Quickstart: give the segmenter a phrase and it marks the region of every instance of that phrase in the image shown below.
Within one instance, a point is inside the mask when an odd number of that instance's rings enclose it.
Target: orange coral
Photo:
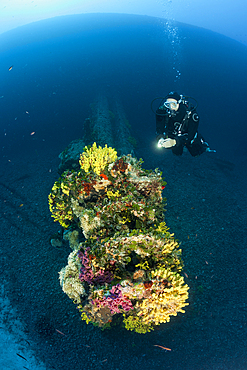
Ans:
[[[103,178],[103,179],[108,180],[108,177],[104,174],[103,173],[99,175]]]

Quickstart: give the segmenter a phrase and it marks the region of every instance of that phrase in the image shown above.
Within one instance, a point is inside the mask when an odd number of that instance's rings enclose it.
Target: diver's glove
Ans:
[[[158,145],[159,148],[163,147],[166,148],[170,148],[176,145],[176,141],[175,139],[167,138],[168,139],[161,138],[160,140],[159,138]]]

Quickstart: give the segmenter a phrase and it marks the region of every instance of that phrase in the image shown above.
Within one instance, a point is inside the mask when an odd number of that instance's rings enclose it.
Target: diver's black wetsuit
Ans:
[[[208,145],[204,140],[202,136],[197,132],[199,123],[199,117],[196,111],[192,105],[188,105],[187,102],[184,103],[180,102],[178,111],[172,114],[162,105],[156,110],[156,127],[157,141],[161,138],[170,138],[176,140],[176,145],[172,147],[172,152],[176,155],[182,155],[184,146],[187,148],[192,156],[197,156],[205,152],[208,147]]]

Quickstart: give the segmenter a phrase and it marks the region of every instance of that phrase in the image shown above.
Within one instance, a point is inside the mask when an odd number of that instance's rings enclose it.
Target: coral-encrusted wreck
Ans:
[[[85,147],[79,161],[80,167],[78,171],[65,171],[53,187],[49,197],[50,210],[55,220],[59,222],[64,229],[64,239],[68,239],[72,250],[68,258],[68,264],[59,273],[60,283],[64,292],[74,301],[80,311],[82,319],[104,328],[121,318],[126,329],[142,333],[148,332],[158,325],[169,321],[171,316],[176,316],[178,312],[184,312],[189,289],[180,273],[182,269],[181,250],[178,243],[170,233],[164,221],[164,201],[162,194],[165,183],[159,170],[152,171],[142,169],[142,162],[129,155],[117,156],[117,152],[109,147],[97,147],[95,142],[91,147]]]

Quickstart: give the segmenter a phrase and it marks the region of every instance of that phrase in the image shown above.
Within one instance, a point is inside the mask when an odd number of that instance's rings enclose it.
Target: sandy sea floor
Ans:
[[[59,370],[100,369],[117,370],[130,369],[215,370],[243,370],[247,368],[246,274],[247,217],[246,178],[246,160],[242,158],[234,163],[212,154],[205,154],[198,158],[191,158],[187,152],[179,159],[170,154],[154,156],[138,151],[138,157],[143,157],[145,169],[159,167],[163,172],[167,185],[163,195],[167,198],[166,223],[182,244],[185,279],[190,288],[190,304],[185,312],[153,332],[145,335],[135,334],[120,328],[102,331],[81,321],[76,307],[62,291],[59,285],[58,272],[65,264],[70,251],[68,246],[62,249],[52,247],[49,242],[50,236],[61,228],[51,220],[47,202],[47,197],[54,182],[58,177],[57,173],[59,148],[52,148],[51,150],[6,157],[1,160],[0,196],[1,202],[1,296],[0,335],[1,369],[55,369]],[[170,353],[153,346],[157,344],[171,348]]]

